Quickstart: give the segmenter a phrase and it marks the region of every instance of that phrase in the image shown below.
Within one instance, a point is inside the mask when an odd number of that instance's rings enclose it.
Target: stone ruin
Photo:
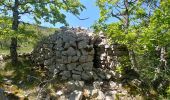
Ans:
[[[55,75],[60,78],[64,80],[70,79],[77,80],[102,80],[109,79],[113,77],[116,77],[117,75],[114,70],[116,65],[118,64],[116,60],[114,45],[109,45],[109,44],[106,38],[103,34],[96,35],[89,31],[84,29],[76,28],[66,28],[66,27],[56,31],[55,34],[50,35],[50,36],[45,38],[41,41],[38,44],[33,51],[32,54],[33,61],[37,64],[45,67],[51,74],[51,75]]]

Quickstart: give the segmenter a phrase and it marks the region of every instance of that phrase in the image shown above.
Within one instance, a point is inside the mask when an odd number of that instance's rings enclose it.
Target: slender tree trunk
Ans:
[[[133,69],[137,69],[138,65],[136,58],[136,56],[133,50],[129,50],[129,55],[132,66]]]
[[[160,56],[160,69],[165,70],[167,69],[167,65],[166,54],[166,47],[161,47]]]
[[[124,2],[125,8],[125,12],[124,16],[125,20],[124,24],[125,28],[125,34],[128,34],[129,22],[129,4],[128,0],[125,0]]]
[[[17,37],[13,37],[11,38],[10,53],[13,66],[14,65],[18,62],[18,60],[17,55],[18,57],[17,48]],[[13,18],[12,29],[13,30],[16,32],[18,31],[19,19],[19,14],[18,9],[19,1],[17,0],[15,0],[15,3],[12,10],[13,14]]]
[[[129,4],[128,0],[124,0],[125,10],[124,16],[125,20],[124,24],[125,28],[125,34],[128,34],[128,30],[130,22],[129,19]],[[132,66],[132,68],[136,69],[138,66],[136,59],[136,58],[135,54],[133,50],[129,50],[129,55]]]

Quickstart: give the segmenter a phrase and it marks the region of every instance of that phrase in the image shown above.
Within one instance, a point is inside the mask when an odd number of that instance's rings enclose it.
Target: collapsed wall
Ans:
[[[67,79],[80,80],[88,80],[92,79],[97,80],[110,79],[111,77],[115,77],[115,72],[111,69],[114,69],[116,65],[116,56],[113,56],[114,54],[113,46],[109,45],[106,38],[102,35],[95,35],[88,31],[83,29],[77,28],[63,28],[63,29],[56,31],[55,34],[51,35],[50,36],[45,38],[41,41],[37,45],[32,53],[32,58],[36,64],[44,66],[47,70],[48,68],[49,72],[58,76],[65,80]]]

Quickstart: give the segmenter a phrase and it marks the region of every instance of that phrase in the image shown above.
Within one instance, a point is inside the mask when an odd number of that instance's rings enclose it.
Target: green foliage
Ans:
[[[170,9],[170,1],[168,0],[163,1],[155,0],[151,1],[145,0],[139,0],[141,1],[131,3],[129,0],[129,7],[128,11],[129,17],[129,25],[126,30],[124,26],[125,21],[124,16],[120,15],[125,12],[124,6],[123,2],[127,0],[97,0],[96,3],[100,10],[100,17],[93,27],[95,31],[99,31],[101,30],[111,39],[113,43],[123,44],[126,45],[129,50],[133,50],[135,54],[137,61],[138,66],[137,68],[139,72],[142,79],[147,80],[149,85],[153,81],[159,77],[162,77],[162,82],[157,84],[164,84],[163,82],[165,82],[170,81],[169,76],[170,78],[169,70],[167,69],[162,70],[160,67],[161,60],[160,55],[160,49],[161,47],[165,47],[167,48],[166,55],[165,59],[170,63],[169,57],[170,57],[169,49],[170,49],[170,12],[169,7]],[[126,67],[131,64],[130,63],[126,64],[123,64],[129,62],[129,60],[124,58],[125,57],[120,57],[119,60],[121,64],[122,67]],[[166,96],[166,95],[160,92],[158,87],[157,89],[160,95]],[[113,22],[107,21],[111,19],[115,19],[115,21]],[[164,86],[161,91],[165,91],[165,90]],[[115,12],[114,16],[113,12]],[[168,64],[168,68],[169,68],[169,64]],[[127,33],[129,34],[124,34]]]
[[[49,28],[38,26],[39,25],[29,24],[21,23],[19,26],[19,28],[17,32],[17,34],[12,33],[15,32],[11,30],[11,26],[12,22],[10,19],[10,18],[0,18],[1,19],[2,19],[0,25],[0,29],[1,27],[0,32],[1,30],[0,35],[0,54],[9,54],[10,41],[9,41],[11,37],[15,36],[16,38],[17,36],[18,42],[18,52],[21,53],[26,53],[31,52],[34,46],[37,42],[37,41],[41,39],[45,36],[47,36],[54,33],[56,29],[54,28]],[[5,32],[5,30],[10,30],[7,32]]]
[[[31,0],[27,1],[18,1],[18,4],[19,8],[17,9],[20,16],[21,15],[26,14],[30,14],[38,24],[40,24],[42,19],[46,22],[48,22],[55,25],[58,22],[62,23],[67,25],[67,23],[65,19],[66,17],[63,13],[63,11],[68,12],[69,12],[75,15],[79,15],[81,10],[82,11],[85,7],[78,1],[80,0],[67,0],[69,1],[61,0],[46,0],[40,1]],[[0,12],[5,15],[10,15],[10,11],[13,11],[12,7],[16,1],[11,1],[1,0],[0,6],[1,10]]]

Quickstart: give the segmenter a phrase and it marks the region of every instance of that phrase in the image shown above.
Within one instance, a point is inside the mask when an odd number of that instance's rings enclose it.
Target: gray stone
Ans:
[[[98,91],[98,95],[96,99],[99,100],[105,100],[105,96],[103,92],[102,91]]]
[[[72,78],[75,80],[81,80],[81,76],[76,74],[72,74]]]
[[[84,81],[70,80],[72,81],[69,81],[65,84],[67,85],[69,90],[71,91],[78,90],[82,90],[84,87]]]
[[[78,44],[78,48],[81,49],[85,48],[88,44],[84,41],[80,41]]]
[[[94,55],[94,49],[93,49],[87,53],[90,55]]]
[[[81,76],[82,76],[82,79],[87,80],[91,79],[90,78],[90,77],[87,73],[83,72]]]
[[[70,41],[69,43],[71,44],[69,45],[76,48],[77,46],[75,41]]]
[[[67,60],[67,63],[71,63],[72,61],[72,57],[70,55]]]
[[[69,99],[70,100],[82,100],[83,95],[82,91],[75,90],[70,94]]]
[[[66,66],[63,64],[56,64],[56,68],[60,70],[66,70]]]
[[[54,71],[56,68],[57,70],[56,65],[50,65],[49,67],[49,71],[51,72],[55,72]]]
[[[63,70],[62,75],[68,78],[72,77],[71,76],[71,75],[70,71],[64,71]]]
[[[74,69],[78,71],[83,71],[83,69],[81,65],[78,66]]]
[[[94,81],[93,83],[93,87],[96,89],[101,89],[101,85],[103,85],[103,82],[101,81]]]
[[[93,73],[93,78],[94,80],[98,80],[99,78],[96,73]]]
[[[76,68],[76,63],[69,63],[71,64],[67,64],[67,68],[68,70],[72,70]]]
[[[107,73],[106,74],[106,79],[110,79],[111,78],[111,74]]]
[[[68,62],[68,57],[66,56],[62,56],[62,61],[64,62],[58,62],[61,63],[67,64]]]
[[[80,57],[81,56],[81,52],[80,51],[76,51],[77,56]]]
[[[65,43],[64,48],[64,49],[68,49],[70,46],[70,44],[69,43]]]
[[[94,56],[92,55],[88,55],[86,61],[88,62],[92,62],[94,58]]]
[[[0,100],[8,100],[4,93],[4,90],[2,89],[0,89]]]
[[[63,63],[63,59],[62,58],[58,58],[57,60],[56,58],[56,63]]]
[[[72,70],[72,73],[75,74],[81,75],[81,72],[79,71]]]
[[[80,64],[81,63],[86,62],[87,56],[81,56],[79,59]]]
[[[58,100],[69,100],[66,95],[62,95],[58,98],[56,99]]]
[[[81,52],[83,56],[87,56],[88,54],[88,52],[83,49],[81,49]]]
[[[115,100],[113,95],[106,95],[105,100]]]
[[[71,47],[69,47],[67,51],[67,55],[70,56],[75,56],[77,54],[75,49],[74,49]]]
[[[83,69],[86,71],[91,71],[93,67],[93,62],[88,62],[83,64],[82,65]]]
[[[54,61],[54,59],[52,58],[44,61],[44,65],[52,65],[52,64]]]
[[[115,82],[111,81],[110,80],[109,84],[111,88],[113,88],[117,87],[117,84]]]
[[[77,56],[72,56],[71,62],[73,62],[73,63],[78,61],[79,57]]]

